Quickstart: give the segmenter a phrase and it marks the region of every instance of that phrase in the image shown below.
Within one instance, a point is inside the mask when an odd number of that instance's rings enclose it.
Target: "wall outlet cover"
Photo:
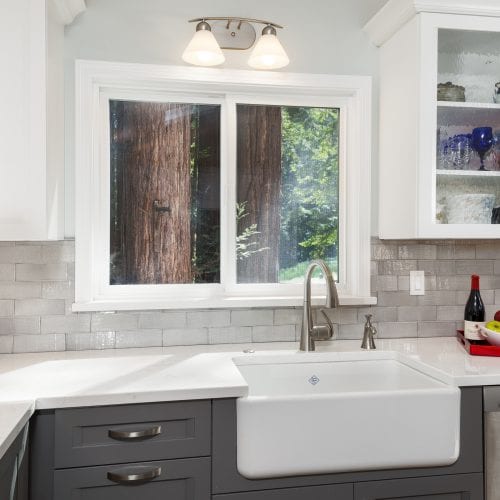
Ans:
[[[424,271],[419,270],[415,271],[410,271],[410,295],[425,295],[425,278]]]

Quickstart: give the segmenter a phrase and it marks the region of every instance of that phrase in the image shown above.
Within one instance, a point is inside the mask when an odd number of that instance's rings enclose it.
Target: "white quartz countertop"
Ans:
[[[21,430],[28,421],[34,410],[32,401],[26,401],[24,402],[18,402],[0,403],[0,458],[2,457],[14,441]]]
[[[118,350],[0,355],[0,458],[34,410],[180,400],[237,397],[247,395],[247,384],[232,360],[237,356],[250,356],[243,351],[250,349],[258,354],[271,355],[291,354],[297,351],[298,342],[153,348]],[[500,358],[469,356],[455,338],[426,338],[422,339],[377,339],[377,351],[368,352],[368,356],[394,358],[447,384],[458,386],[500,385]],[[325,361],[334,360],[338,353],[361,352],[360,340],[317,342],[317,352],[309,355]]]

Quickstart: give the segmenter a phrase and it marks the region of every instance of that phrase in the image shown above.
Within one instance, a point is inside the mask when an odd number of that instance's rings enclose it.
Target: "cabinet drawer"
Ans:
[[[177,500],[210,500],[210,457],[202,458],[147,462],[135,464],[113,465],[65,470],[54,471],[54,500],[156,500],[160,499]],[[133,481],[133,475],[151,476],[147,479]]]
[[[210,401],[192,401],[167,403],[55,410],[55,468],[62,468],[167,459],[210,455],[211,409]]]
[[[413,478],[409,479],[380,481],[361,483],[354,485],[354,500],[402,500],[406,499],[411,500],[484,500],[483,489],[483,474],[461,474],[457,475]]]
[[[303,487],[288,488],[273,490],[265,490],[253,492],[247,492],[230,494],[214,495],[212,500],[311,500],[353,500],[353,483],[343,484]]]

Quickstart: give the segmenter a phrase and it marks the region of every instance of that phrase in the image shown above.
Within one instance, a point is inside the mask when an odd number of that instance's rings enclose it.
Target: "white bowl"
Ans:
[[[480,332],[490,344],[498,346],[500,346],[500,332],[498,332],[485,328],[487,327],[481,326],[479,329]]]

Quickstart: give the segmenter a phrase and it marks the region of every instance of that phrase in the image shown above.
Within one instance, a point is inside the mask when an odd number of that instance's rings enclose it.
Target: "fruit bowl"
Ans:
[[[480,332],[490,344],[498,346],[500,346],[500,331],[491,330],[491,329],[484,327],[486,326],[481,326],[479,329]]]

